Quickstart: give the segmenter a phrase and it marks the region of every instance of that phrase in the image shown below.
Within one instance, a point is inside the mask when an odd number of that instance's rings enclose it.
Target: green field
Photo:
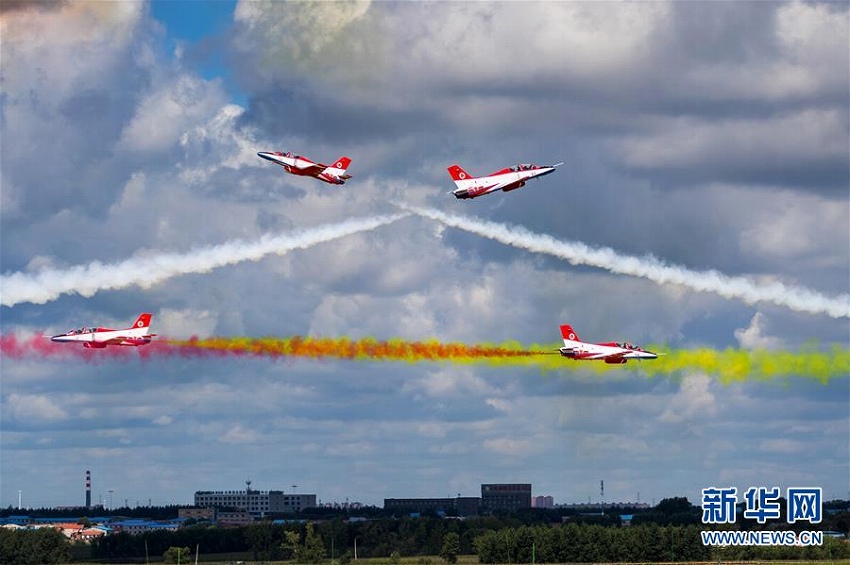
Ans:
[[[593,565],[680,565],[686,563],[690,565],[850,565],[850,560],[827,560],[813,561],[809,560],[793,561],[725,561],[682,562],[670,563],[660,562],[642,563],[597,563]],[[240,562],[244,565],[299,565],[292,561],[252,561],[250,553],[238,553],[234,554],[200,555],[197,562],[206,564],[235,565]],[[348,561],[348,565],[422,565],[445,565],[444,561],[438,556],[416,556],[414,557],[403,557],[397,560],[386,558],[369,558]],[[458,565],[478,565],[478,558],[474,555],[460,555],[457,562]],[[109,565],[138,565],[145,562],[134,561],[125,563],[109,562]],[[341,565],[338,559],[332,561],[328,558],[323,565]],[[104,565],[104,562],[88,562],[77,565]],[[154,563],[162,563],[161,559],[150,561]],[[184,562],[191,565],[195,560]]]

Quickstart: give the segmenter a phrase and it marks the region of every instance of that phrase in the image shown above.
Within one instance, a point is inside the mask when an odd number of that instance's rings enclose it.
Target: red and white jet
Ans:
[[[79,329],[70,331],[64,334],[54,336],[50,339],[55,342],[81,342],[85,348],[104,348],[108,345],[129,346],[138,346],[145,345],[151,342],[151,338],[158,334],[150,334],[150,322],[152,317],[151,313],[141,313],[131,328],[116,330],[107,328],[95,327],[88,328],[84,326]]]
[[[552,166],[540,166],[532,164],[521,164],[500,170],[483,177],[473,177],[466,172],[456,163],[447,169],[457,187],[452,193],[459,199],[473,198],[500,190],[506,192],[523,187],[527,181],[533,178],[541,177],[551,173],[563,162]]]
[[[284,170],[294,175],[314,177],[327,183],[340,185],[353,176],[345,173],[352,160],[343,155],[331,166],[313,162],[305,157],[288,152],[258,152],[257,156],[282,166]]]
[[[597,344],[582,342],[570,325],[561,325],[560,328],[564,344],[559,350],[561,355],[576,360],[603,360],[609,364],[624,364],[630,359],[656,359],[659,355],[628,343],[618,343],[614,342]]]

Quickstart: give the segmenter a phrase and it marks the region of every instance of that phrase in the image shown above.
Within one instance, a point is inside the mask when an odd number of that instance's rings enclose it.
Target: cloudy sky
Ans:
[[[398,203],[507,226],[701,272],[709,271],[846,304],[850,268],[848,10],[846,3],[751,2],[271,3],[249,2],[96,2],[0,4],[2,58],[0,215],[3,336],[53,335],[84,324],[125,328],[141,311],[153,312],[154,331],[164,337],[305,335],[557,344],[560,323],[570,323],[588,341],[628,340],[670,350],[698,347],[788,350],[849,345],[847,310],[836,315],[653,281],[518,248],[416,214],[289,252],[212,268],[192,267],[211,245],[319,230],[398,213]],[[710,486],[822,486],[825,498],[850,497],[850,376],[845,372],[824,383],[794,375],[724,384],[723,376],[691,370],[651,377],[632,364],[599,372],[565,359],[561,370],[428,363],[156,357],[132,352],[122,357],[4,357],[0,369],[0,505],[50,506],[83,504],[85,469],[93,473],[93,497],[118,504],[189,504],[196,490],[255,488],[315,493],[322,502],[352,500],[381,505],[385,497],[476,496],[484,482],[527,482],[559,503],[599,501],[599,480],[605,480],[605,500],[650,502],[681,495],[698,504],[700,489]],[[474,175],[522,162],[561,163],[558,171],[517,191],[457,202],[445,167],[457,162]],[[295,151],[322,162],[349,155],[353,178],[342,188],[288,175],[256,152]],[[129,267],[169,253],[187,272],[140,284],[156,267],[136,272]],[[72,287],[42,298],[9,299],[27,281],[45,291],[47,274]],[[110,264],[129,282],[109,286],[78,266]]]

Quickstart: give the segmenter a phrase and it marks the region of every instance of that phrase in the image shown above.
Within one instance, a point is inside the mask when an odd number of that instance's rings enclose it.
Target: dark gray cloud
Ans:
[[[57,11],[62,9],[63,5],[69,3],[64,0],[3,0],[0,4],[0,13],[20,11],[20,12],[29,11]]]

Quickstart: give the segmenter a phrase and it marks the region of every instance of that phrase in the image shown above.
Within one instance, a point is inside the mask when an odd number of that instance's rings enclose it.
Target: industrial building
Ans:
[[[480,498],[476,497],[458,497],[454,498],[416,498],[384,499],[384,509],[402,512],[427,512],[431,511],[441,514],[461,516],[461,517],[477,515],[479,512]]]
[[[532,484],[481,484],[481,508],[483,512],[515,511],[514,510],[531,507],[531,502]]]
[[[253,517],[263,517],[269,514],[290,513],[298,512],[304,509],[316,507],[317,498],[315,494],[287,494],[280,490],[262,491],[251,489],[248,482],[246,490],[232,491],[196,491],[194,495],[194,506],[200,508],[235,509],[246,511]]]
[[[485,513],[516,510],[531,507],[531,484],[481,484],[481,497],[431,498],[396,498],[384,499],[384,509],[412,512],[424,512],[431,511],[460,516],[469,516]]]

